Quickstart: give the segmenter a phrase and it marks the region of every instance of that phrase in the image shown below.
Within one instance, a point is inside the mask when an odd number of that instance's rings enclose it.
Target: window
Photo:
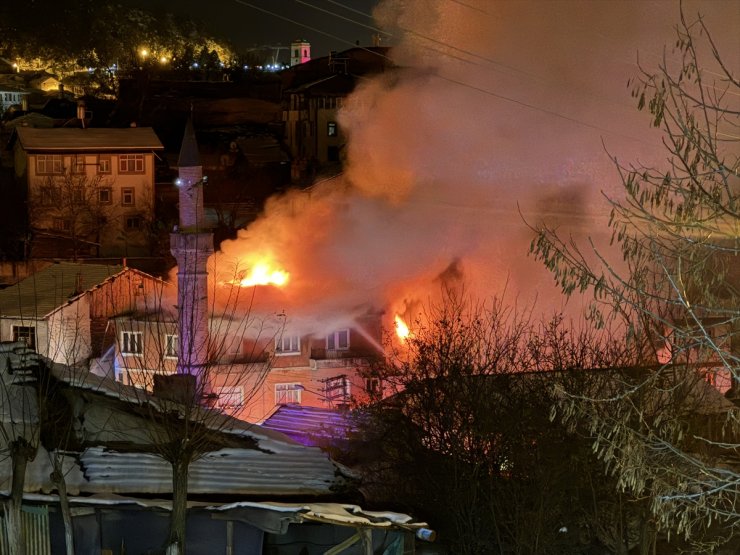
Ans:
[[[36,156],[36,173],[40,175],[48,175],[63,174],[62,155],[40,155],[42,154]]]
[[[142,354],[142,332],[125,332],[127,331],[121,333],[121,353],[127,355]]]
[[[326,342],[328,350],[349,350],[349,330],[345,329],[343,330],[339,330],[332,333],[327,336],[327,340]]]
[[[276,339],[275,346],[275,352],[277,355],[300,354],[300,336],[292,336],[284,335],[281,337]]]
[[[301,404],[301,396],[302,386],[298,383],[279,383],[275,385],[275,404],[288,404],[292,403],[297,404]]]
[[[164,354],[165,358],[177,358],[179,350],[179,340],[178,335],[170,334],[165,334],[165,350]]]
[[[62,218],[54,218],[53,223],[53,229],[60,232],[70,232],[72,229],[72,224],[71,220]]]
[[[368,395],[372,396],[376,396],[381,394],[381,384],[379,378],[365,378],[365,390]]]
[[[35,327],[31,326],[12,326],[13,340],[15,342],[22,342],[26,344],[28,348],[35,350],[36,346]]]
[[[112,172],[111,157],[110,155],[98,155],[97,169],[98,173],[103,174],[109,174]]]
[[[350,380],[345,376],[343,375],[327,379],[325,382],[325,398],[328,403],[348,403],[350,400]]]
[[[72,203],[77,205],[84,204],[85,200],[85,193],[83,187],[73,187],[71,190],[71,199]]]
[[[125,218],[125,226],[126,230],[133,231],[139,230],[143,228],[142,218],[138,216],[130,216]]]
[[[123,154],[119,156],[119,173],[144,173],[144,154]]]
[[[222,387],[217,387],[215,392],[218,396],[216,403],[219,408],[226,409],[237,409],[243,406],[244,402],[243,388],[240,386],[226,386]]]
[[[333,137],[337,136],[338,132],[338,130],[337,123],[333,121],[329,121],[327,124],[327,134],[329,137]]]
[[[44,206],[52,206],[57,204],[57,197],[58,199],[57,189],[54,187],[47,187],[49,186],[41,188],[41,204]]]
[[[112,188],[104,187],[106,188],[98,188],[98,200],[99,204],[112,204]]]
[[[85,157],[82,155],[73,155],[71,158],[71,172],[74,174],[86,174],[85,163]]]
[[[121,206],[135,206],[135,188],[125,187],[127,188],[122,188],[121,195]]]

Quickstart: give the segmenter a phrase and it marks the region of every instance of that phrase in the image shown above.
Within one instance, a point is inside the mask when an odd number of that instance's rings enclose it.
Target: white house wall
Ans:
[[[85,361],[91,356],[91,341],[89,311],[89,297],[85,295],[54,312],[49,318],[49,337],[46,356],[55,362],[72,365]]]

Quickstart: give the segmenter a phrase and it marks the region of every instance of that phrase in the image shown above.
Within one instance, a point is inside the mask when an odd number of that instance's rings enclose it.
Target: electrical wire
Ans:
[[[588,128],[635,141],[644,144],[651,144],[646,141],[637,137],[619,132],[566,115],[556,111],[539,106],[505,95],[455,79],[439,74],[434,74],[434,77],[447,82],[470,89],[489,96],[560,119]],[[341,38],[311,26],[258,6],[244,0],[233,0],[235,2],[280,19],[308,29],[319,34],[326,36],[360,49],[364,50],[391,62],[394,62],[390,57],[376,50],[356,45],[350,41]],[[525,74],[522,70],[517,70]]]

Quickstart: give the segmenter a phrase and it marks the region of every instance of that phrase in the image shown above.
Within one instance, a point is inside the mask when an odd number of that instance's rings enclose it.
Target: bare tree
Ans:
[[[402,498],[410,511],[429,519],[455,553],[579,553],[600,543],[616,553],[625,553],[644,539],[646,546],[655,542],[655,531],[649,524],[645,504],[616,489],[616,481],[606,475],[605,466],[593,455],[586,429],[551,418],[563,390],[590,392],[619,378],[618,369],[631,363],[632,353],[622,345],[594,333],[565,325],[561,317],[542,323],[533,323],[526,311],[518,313],[498,299],[485,304],[448,289],[440,302],[427,307],[410,329],[410,335],[394,349],[392,358],[376,372],[389,396],[361,414],[360,425],[364,444],[353,451],[367,470],[364,488],[373,499],[395,502]]]
[[[76,261],[81,255],[100,255],[101,232],[114,216],[115,208],[110,189],[106,187],[101,175],[91,178],[84,174],[75,174],[71,170],[60,176],[50,176],[39,186],[32,188],[29,198],[29,215],[31,224],[36,234],[64,240],[70,242],[71,258]]]
[[[627,325],[630,340],[655,364],[603,396],[571,399],[565,413],[591,419],[591,428],[598,438],[596,449],[618,475],[622,486],[652,499],[652,509],[660,525],[698,540],[703,529],[714,532],[707,541],[718,543],[736,533],[740,524],[740,468],[736,459],[740,441],[740,412],[704,386],[708,382],[733,396],[740,384],[740,360],[736,346],[740,331],[738,243],[740,188],[739,170],[740,82],[726,63],[700,15],[694,20],[682,12],[672,56],[666,54],[655,72],[645,70],[631,85],[639,109],[649,111],[654,126],[661,128],[668,157],[667,167],[623,166],[613,159],[623,183],[624,199],[610,199],[613,242],[621,248],[622,261],[597,252],[600,265],[587,262],[592,249],[585,250],[547,228],[541,228],[531,250],[551,269],[565,292],[592,290],[594,299],[591,315],[598,324],[616,317]],[[697,412],[704,413],[702,426],[697,424]],[[652,410],[644,412],[646,400]]]
[[[179,349],[174,346],[183,338],[177,323],[177,312],[167,308],[173,306],[172,291],[161,290],[159,297],[149,298],[138,315],[117,321],[116,338],[119,353],[129,354],[118,360],[124,383],[136,386],[139,392],[134,401],[149,424],[144,432],[152,452],[170,464],[172,471],[172,508],[167,553],[185,553],[189,466],[208,452],[239,443],[228,439],[225,432],[234,426],[234,417],[239,415],[261,389],[269,371],[275,338],[282,332],[282,320],[261,319],[251,311],[255,290],[211,280],[208,309],[208,326],[207,341],[203,342],[191,335],[188,344]],[[206,360],[189,372],[180,371],[182,361],[176,360],[184,351],[189,360]],[[176,310],[195,310],[195,302],[183,302]]]

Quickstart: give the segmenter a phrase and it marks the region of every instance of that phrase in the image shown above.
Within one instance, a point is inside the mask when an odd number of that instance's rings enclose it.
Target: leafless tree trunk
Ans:
[[[74,532],[71,512],[66,487],[66,482],[64,477],[61,458],[55,456],[52,463],[54,467],[53,471],[50,477],[52,482],[56,487],[58,492],[65,533],[65,546],[67,555],[75,555],[74,542]]]
[[[24,486],[27,464],[33,457],[36,451],[25,438],[18,437],[11,445],[12,482],[11,495],[8,504],[8,509],[6,517],[8,536],[9,551],[10,555],[26,555],[26,545],[22,523],[22,510]]]

